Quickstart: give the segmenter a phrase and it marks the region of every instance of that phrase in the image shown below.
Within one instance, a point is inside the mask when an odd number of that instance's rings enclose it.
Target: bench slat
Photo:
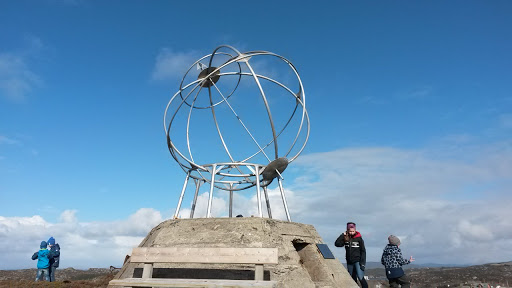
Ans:
[[[218,263],[241,264],[278,264],[278,248],[198,248],[176,247],[140,247],[133,249],[130,262],[135,263]]]
[[[154,278],[150,279],[134,278],[124,278],[126,279],[111,280],[109,285],[114,286],[148,287],[183,287],[192,288],[199,287],[217,288],[219,287],[230,288],[259,287],[269,288],[276,287],[277,281],[265,281],[243,280],[218,280],[196,279],[172,279]]]

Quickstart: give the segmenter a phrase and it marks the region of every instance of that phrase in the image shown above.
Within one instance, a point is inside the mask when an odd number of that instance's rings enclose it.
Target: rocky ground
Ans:
[[[93,268],[86,270],[79,270],[71,268],[66,268],[64,269],[57,269],[56,276],[56,282],[51,282],[53,283],[43,281],[35,283],[34,280],[38,269],[5,270],[0,270],[0,287],[41,287],[84,288],[107,287],[108,283],[118,271],[105,268]]]
[[[504,287],[512,287],[512,262],[505,263],[499,263],[462,267],[448,267],[426,268],[417,268],[407,269],[406,273],[411,279],[413,284],[412,287],[457,287],[462,285],[471,286],[475,286],[479,283],[487,283],[495,287],[499,286]],[[368,269],[364,272],[371,279],[371,283],[370,287],[376,287],[377,283],[382,285],[379,287],[388,287],[388,283],[385,277],[384,269],[380,268],[376,269]]]
[[[498,263],[465,267],[414,268],[406,270],[407,276],[408,274],[413,282],[412,287],[457,287],[463,284],[476,286],[479,283],[487,283],[493,286],[512,287],[512,262]],[[114,276],[117,271],[104,268],[93,268],[86,270],[79,270],[71,268],[57,269],[57,282],[53,283],[43,282],[39,282],[35,283],[33,280],[36,274],[36,269],[8,270],[0,270],[0,287],[43,287],[82,288],[107,287],[108,283]],[[388,287],[388,283],[385,277],[384,269],[380,268],[368,269],[364,273],[370,278],[369,287]]]

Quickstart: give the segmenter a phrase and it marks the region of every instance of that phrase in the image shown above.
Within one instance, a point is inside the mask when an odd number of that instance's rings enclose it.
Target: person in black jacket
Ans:
[[[51,282],[55,282],[55,272],[58,267],[59,267],[60,257],[60,247],[58,243],[55,243],[55,239],[52,237],[50,237],[47,243],[48,243],[50,250],[52,253],[52,257],[51,257],[49,262],[50,262],[49,272],[50,280]]]
[[[352,222],[347,222],[347,231],[340,235],[335,242],[335,247],[345,247],[346,251],[346,256],[347,268],[348,272],[352,277],[357,284],[357,278],[361,284],[362,288],[368,288],[368,285],[364,277],[364,273],[366,261],[366,252],[363,239],[360,232],[356,231],[356,224]]]
[[[408,288],[410,287],[410,282],[408,278],[402,268],[402,265],[406,265],[416,260],[411,256],[409,260],[403,258],[402,253],[399,247],[400,243],[400,239],[394,235],[390,235],[388,238],[389,243],[384,249],[381,259],[381,264],[385,266],[386,275],[388,279],[391,288],[397,287]]]

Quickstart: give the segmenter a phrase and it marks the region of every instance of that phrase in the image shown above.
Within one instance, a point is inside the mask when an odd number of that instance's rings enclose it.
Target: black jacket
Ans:
[[[50,251],[52,254],[52,258],[50,258],[50,266],[55,267],[59,267],[60,257],[60,248],[59,244],[56,244],[51,247]]]
[[[348,264],[352,264],[358,261],[363,268],[363,270],[366,263],[366,252],[364,242],[359,231],[354,236],[349,238],[349,240],[345,242],[344,237],[345,233],[340,235],[335,242],[335,247],[345,247],[346,251],[346,260]]]

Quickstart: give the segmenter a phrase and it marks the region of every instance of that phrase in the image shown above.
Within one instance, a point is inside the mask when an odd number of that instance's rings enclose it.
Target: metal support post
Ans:
[[[174,219],[178,218],[179,213],[180,209],[183,199],[183,198],[190,175],[190,170],[187,174],[182,190],[178,203],[176,210],[174,214]]]
[[[233,183],[228,184],[230,185],[230,189],[229,194],[230,192],[229,201],[229,217],[232,218],[233,199]]]
[[[264,188],[263,186],[264,196],[265,194],[267,208],[268,216],[271,220],[272,218],[272,216],[270,204],[268,195],[267,186],[265,186]]]
[[[259,168],[256,164],[254,167],[255,167],[256,183],[257,195],[258,213],[259,217],[263,217],[262,211],[261,196],[260,186],[259,173]]]
[[[196,206],[198,194],[200,187],[203,181],[201,180],[194,179],[194,180],[196,187],[195,191],[194,198],[191,209],[190,218],[193,218]]]
[[[207,213],[206,218],[210,218],[211,214],[211,206],[213,197],[213,193],[215,181],[215,176],[217,172],[217,165],[215,164],[213,164],[211,174],[212,172],[211,178],[209,198],[207,209]]]
[[[290,215],[289,213],[286,199],[284,191],[281,180],[280,178],[277,178],[281,194],[285,210],[288,221],[292,222],[291,221]]]

